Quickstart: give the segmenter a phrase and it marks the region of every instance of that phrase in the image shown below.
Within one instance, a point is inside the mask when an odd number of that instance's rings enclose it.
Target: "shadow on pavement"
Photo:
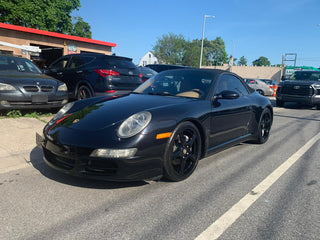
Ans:
[[[62,173],[51,168],[44,163],[42,149],[38,147],[32,149],[30,156],[30,161],[34,168],[38,170],[42,175],[52,180],[65,184],[83,188],[106,189],[127,188],[132,187],[136,187],[145,185],[150,184],[145,181],[127,182],[115,182],[99,180],[95,180],[77,177],[72,176]]]

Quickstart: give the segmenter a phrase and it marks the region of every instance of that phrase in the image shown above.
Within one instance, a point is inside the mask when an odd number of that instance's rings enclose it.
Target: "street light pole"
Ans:
[[[199,68],[201,68],[202,63],[203,47],[204,38],[205,26],[205,21],[206,17],[210,17],[215,18],[215,16],[208,15],[204,15],[203,29],[202,33],[202,37],[201,48],[200,59]]]

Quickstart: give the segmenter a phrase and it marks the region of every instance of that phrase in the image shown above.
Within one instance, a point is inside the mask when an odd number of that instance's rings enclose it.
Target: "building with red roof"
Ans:
[[[75,36],[41,30],[8,24],[0,23],[0,54],[16,55],[28,58],[41,65],[48,65],[55,60],[60,57],[68,54],[89,52],[102,53],[109,55],[112,53],[112,48],[117,46],[117,44],[98,40],[91,39]]]

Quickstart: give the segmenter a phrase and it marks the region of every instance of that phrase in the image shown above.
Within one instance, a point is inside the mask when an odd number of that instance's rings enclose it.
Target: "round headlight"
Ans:
[[[151,113],[146,111],[144,111],[133,115],[124,121],[120,126],[118,130],[118,136],[121,138],[128,138],[133,136],[137,134],[143,130],[149,123],[151,121],[151,117],[152,117]]]

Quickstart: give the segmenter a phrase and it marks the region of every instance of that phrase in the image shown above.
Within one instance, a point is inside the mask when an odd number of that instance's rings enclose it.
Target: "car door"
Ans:
[[[51,64],[45,71],[46,74],[51,76],[61,81],[63,81],[64,72],[67,67],[69,59],[69,57],[63,57],[59,59]]]
[[[212,103],[211,122],[211,129],[209,144],[209,148],[214,148],[223,144],[231,142],[244,137],[249,134],[249,124],[254,116],[253,109],[250,98],[248,97],[249,93],[248,89],[242,80],[236,76],[232,74],[228,73],[221,75],[216,84],[214,95]],[[238,93],[240,97],[233,99],[223,99],[221,93],[224,91],[232,91]]]
[[[74,94],[79,85],[80,82],[82,82],[86,81],[86,83],[90,85],[87,81],[88,70],[86,68],[86,64],[89,62],[93,61],[94,57],[88,56],[83,56],[76,54],[78,55],[72,55],[66,68],[64,69],[63,76],[64,81],[67,85],[70,91]]]

